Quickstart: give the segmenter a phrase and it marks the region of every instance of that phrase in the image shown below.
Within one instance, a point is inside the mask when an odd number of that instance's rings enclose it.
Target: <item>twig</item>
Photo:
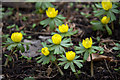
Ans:
[[[114,79],[114,78],[110,70],[109,69],[109,68],[105,59],[104,59],[106,67],[113,79]]]
[[[64,74],[60,68],[57,64],[56,61],[54,63],[58,69],[58,70],[63,77],[64,75]]]

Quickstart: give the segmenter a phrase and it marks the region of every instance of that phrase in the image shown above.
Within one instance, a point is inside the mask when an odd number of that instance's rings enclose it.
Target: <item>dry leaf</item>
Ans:
[[[100,61],[106,59],[104,60],[111,61],[116,61],[112,59],[114,58],[106,56],[97,54],[95,53],[93,53],[92,56],[92,60],[95,61]],[[87,60],[88,62],[91,61],[90,56],[90,54]]]

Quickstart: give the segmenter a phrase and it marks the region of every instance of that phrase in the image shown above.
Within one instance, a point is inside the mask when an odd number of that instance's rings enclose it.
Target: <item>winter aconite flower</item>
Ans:
[[[92,39],[91,36],[89,40],[89,38],[86,38],[86,39],[82,41],[82,45],[86,48],[91,48],[92,44]]]
[[[111,0],[102,0],[102,6],[104,10],[108,10],[112,8],[112,2],[109,1]]]
[[[46,9],[46,13],[49,18],[53,18],[57,16],[58,12],[58,10],[55,11],[55,8],[49,7],[47,11]]]
[[[52,37],[52,42],[55,44],[60,44],[62,39],[61,35],[57,34],[54,34]]]
[[[45,48],[42,48],[41,52],[43,52],[41,53],[45,55],[45,56],[49,55],[50,52],[49,51],[47,47],[43,47]]]
[[[103,24],[107,24],[110,20],[110,18],[106,16],[104,16],[101,20],[101,21]]]
[[[17,32],[13,32],[15,33],[12,33],[11,38],[13,42],[21,42],[23,36],[22,33]]]
[[[65,33],[68,32],[68,28],[69,29],[67,24],[65,24],[67,25],[63,24],[59,26],[59,30],[61,33]]]
[[[76,53],[72,51],[68,51],[67,53],[66,51],[66,56],[67,60],[71,61],[74,60],[76,54],[74,54]]]

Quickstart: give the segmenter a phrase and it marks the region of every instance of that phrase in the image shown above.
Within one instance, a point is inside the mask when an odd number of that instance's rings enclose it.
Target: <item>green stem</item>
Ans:
[[[114,30],[114,26],[113,22],[111,22],[112,28],[112,30]]]
[[[93,65],[92,54],[90,54],[91,64],[91,77],[93,77],[94,73],[93,69]]]
[[[56,60],[54,63],[58,69],[58,70],[63,77],[64,75],[64,74],[56,62]]]
[[[77,79],[79,80],[79,77],[77,73],[76,72],[74,73]]]

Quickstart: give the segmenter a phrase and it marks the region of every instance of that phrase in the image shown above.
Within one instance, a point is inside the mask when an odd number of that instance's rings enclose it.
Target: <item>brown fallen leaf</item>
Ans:
[[[111,62],[118,61],[116,60],[115,60],[111,57],[102,55],[95,53],[93,53],[92,56],[92,60],[95,61],[99,61],[106,60]],[[89,58],[88,56],[87,60],[89,63],[91,61],[90,56],[89,54]]]

